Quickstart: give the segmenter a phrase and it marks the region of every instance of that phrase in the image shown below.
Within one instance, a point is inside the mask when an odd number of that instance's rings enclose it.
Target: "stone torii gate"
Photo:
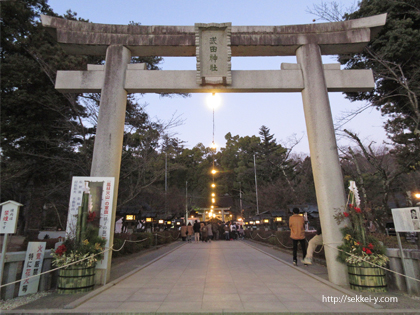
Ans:
[[[122,149],[127,93],[204,93],[221,92],[301,92],[302,96],[309,143],[310,153],[324,242],[329,279],[333,284],[344,285],[348,284],[346,265],[336,262],[337,252],[336,248],[341,242],[342,236],[333,216],[336,209],[343,209],[345,205],[345,194],[330,106],[328,92],[370,91],[375,86],[371,70],[340,70],[340,64],[323,65],[321,55],[332,55],[360,52],[386,22],[386,14],[366,18],[332,23],[280,26],[233,26],[229,23],[217,24],[197,24],[193,26],[152,26],[95,24],[61,19],[42,15],[42,22],[51,32],[68,54],[106,55],[105,65],[88,65],[87,71],[57,71],[56,90],[69,93],[101,92],[100,108],[90,176],[115,177],[115,188],[112,221],[112,228],[115,224],[115,215]],[[147,71],[144,64],[130,64],[131,56],[197,56],[197,71]],[[293,56],[297,57],[297,64],[282,64],[280,70],[248,71],[231,71],[230,56]],[[105,272],[110,279],[111,254]],[[113,245],[113,231],[109,243]]]

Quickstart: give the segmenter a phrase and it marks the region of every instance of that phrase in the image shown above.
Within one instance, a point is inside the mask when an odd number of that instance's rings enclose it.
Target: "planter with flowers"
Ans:
[[[343,234],[343,244],[338,247],[339,251],[338,260],[347,264],[348,268],[350,287],[355,290],[361,291],[378,292],[386,292],[386,278],[385,270],[379,267],[385,267],[389,260],[385,253],[386,249],[381,242],[371,235],[367,233],[365,225],[365,218],[363,210],[360,207],[360,200],[358,194],[357,188],[354,181],[350,181],[348,204],[344,212],[342,211],[335,215],[335,218],[339,224],[344,221],[346,224],[341,230]]]
[[[96,261],[102,259],[104,247],[106,240],[101,238],[98,233],[98,228],[91,224],[95,217],[95,212],[88,212],[89,194],[83,192],[83,201],[78,214],[76,231],[75,235],[70,236],[52,253],[53,259],[53,265],[59,267],[65,266],[59,270],[58,283],[58,293],[63,294],[71,294],[83,292],[87,292],[93,290],[95,282],[95,273]]]

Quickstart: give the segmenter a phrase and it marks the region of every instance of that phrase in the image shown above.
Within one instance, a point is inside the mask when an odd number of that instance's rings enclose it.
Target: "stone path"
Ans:
[[[296,267],[267,255],[240,241],[220,241],[210,243],[186,244],[150,265],[142,269],[80,305],[72,310],[79,312],[200,312],[322,312],[368,312],[376,309],[366,303],[333,303],[323,302],[322,298],[332,297],[353,296],[352,292],[340,290],[324,280],[302,272]]]
[[[114,281],[87,294],[79,297],[58,295],[53,299],[48,297],[15,310],[2,312],[6,314],[114,314],[237,314],[368,314],[376,313],[409,314],[418,314],[418,303],[412,302],[405,307],[399,302],[394,306],[401,308],[385,309],[371,303],[351,302],[347,299],[362,295],[341,287],[336,286],[327,281],[326,267],[318,265],[296,267],[290,264],[291,256],[258,243],[246,241],[219,241],[210,243],[188,243],[176,242],[145,255],[125,259],[113,267]],[[344,303],[333,302],[333,298],[346,299]],[[117,279],[118,274],[124,275]]]

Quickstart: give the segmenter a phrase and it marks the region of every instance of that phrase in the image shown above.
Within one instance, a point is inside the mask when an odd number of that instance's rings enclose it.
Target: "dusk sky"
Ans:
[[[277,25],[312,24],[315,16],[307,12],[315,3],[320,5],[321,1],[299,0],[214,0],[210,1],[194,0],[156,0],[152,1],[132,0],[49,0],[48,3],[56,13],[63,14],[70,9],[81,17],[94,23],[117,24],[127,24],[131,21],[138,22],[144,25],[167,25],[192,26],[196,23],[218,23],[231,22],[233,26],[252,25]],[[288,139],[295,137],[302,139],[292,152],[309,154],[309,150],[301,94],[297,93],[221,93],[221,104],[215,111],[215,142],[219,147],[225,145],[224,135],[229,132],[233,135],[246,136],[258,135],[259,129],[262,125],[267,126],[278,142],[287,146]],[[211,146],[213,129],[212,110],[206,103],[207,94],[196,93],[187,98],[178,96],[164,97],[154,94],[138,95],[140,103],[147,103],[146,111],[152,118],[167,121],[174,115],[184,120],[184,124],[171,130],[180,139],[186,142],[184,146],[191,148],[200,142],[207,146]],[[357,133],[366,143],[374,141],[379,145],[386,139],[383,124],[384,120],[377,110],[369,109],[338,129],[345,128]],[[281,62],[296,63],[296,57],[232,57],[232,70],[279,70]],[[364,105],[364,102],[353,103],[345,99],[341,92],[329,93],[332,112],[335,124],[346,113]],[[196,57],[166,57],[160,66],[161,70],[196,70]],[[338,130],[337,137],[339,146],[348,145],[349,141],[341,137]],[[336,56],[323,56],[324,63],[336,63]],[[357,1],[340,1],[345,8],[351,7]]]

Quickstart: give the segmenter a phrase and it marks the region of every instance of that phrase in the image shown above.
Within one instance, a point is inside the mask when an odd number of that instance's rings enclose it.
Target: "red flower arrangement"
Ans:
[[[56,249],[55,253],[60,256],[61,256],[67,251],[67,247],[63,244],[61,245]]]
[[[95,220],[96,214],[95,212],[94,212],[89,212],[87,219],[87,222],[93,222],[94,218]]]
[[[360,198],[359,198],[356,185],[354,181],[350,181],[348,203],[346,209],[342,210],[338,210],[337,214],[334,216],[339,225],[342,221],[346,222],[346,226],[341,229],[343,236],[343,243],[337,248],[341,250],[338,255],[338,260],[346,264],[359,266],[365,261],[373,263],[380,266],[385,266],[389,259],[385,255],[385,247],[375,238],[366,231],[364,214],[360,206]]]

